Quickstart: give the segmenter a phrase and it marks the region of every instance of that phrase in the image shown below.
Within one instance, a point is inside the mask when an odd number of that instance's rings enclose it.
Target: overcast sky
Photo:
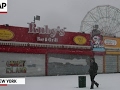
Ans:
[[[58,26],[62,27],[60,28],[67,27],[67,30],[65,31],[72,31],[79,32],[80,28],[81,22],[87,13],[89,11],[97,6],[102,5],[110,5],[120,9],[120,0],[8,0],[8,13],[6,14],[0,15],[0,24],[7,24],[17,26],[28,27],[27,21],[28,22],[34,21],[33,20],[33,16],[35,15],[39,15],[41,16],[41,20],[40,21],[36,21],[37,26],[43,27],[44,25],[48,25],[50,29],[51,28],[56,28]]]

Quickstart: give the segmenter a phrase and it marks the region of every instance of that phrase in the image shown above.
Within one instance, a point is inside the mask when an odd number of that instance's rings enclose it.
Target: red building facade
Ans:
[[[29,23],[29,27],[28,28],[24,27],[8,26],[4,25],[0,25],[0,58],[2,58],[1,62],[3,69],[1,69],[2,75],[5,76],[23,76],[42,75],[56,75],[73,74],[77,74],[86,73],[88,68],[89,62],[89,57],[93,57],[93,53],[91,49],[90,40],[90,34],[81,33],[73,32],[66,32],[64,27],[62,30],[60,27],[58,27],[54,29],[50,29],[47,25],[44,27],[37,27],[35,23]],[[19,65],[21,60],[24,60],[24,68],[23,70],[23,65]],[[80,71],[83,70],[83,72]],[[9,66],[8,64],[9,61]],[[7,62],[7,67],[6,65]]]

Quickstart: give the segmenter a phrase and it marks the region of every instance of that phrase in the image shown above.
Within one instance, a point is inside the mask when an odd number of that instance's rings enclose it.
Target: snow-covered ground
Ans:
[[[86,77],[86,88],[78,88],[78,76],[81,76],[79,75],[69,75],[65,76],[48,76],[32,77],[27,77],[26,80],[26,84],[24,85],[10,85],[5,87],[3,86],[0,87],[0,90],[90,90],[90,82],[89,75],[85,75]],[[99,88],[94,87],[96,88],[93,89],[100,90],[98,89],[103,90],[120,90],[120,73],[115,73],[117,74],[98,74],[95,79],[100,84]]]

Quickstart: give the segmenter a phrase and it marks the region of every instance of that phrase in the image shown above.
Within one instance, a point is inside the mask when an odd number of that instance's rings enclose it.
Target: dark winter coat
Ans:
[[[89,74],[92,75],[97,75],[98,66],[96,62],[92,62],[90,63]]]

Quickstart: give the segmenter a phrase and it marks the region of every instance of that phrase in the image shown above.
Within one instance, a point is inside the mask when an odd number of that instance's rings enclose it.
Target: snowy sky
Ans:
[[[89,11],[97,6],[102,5],[110,5],[120,9],[120,0],[8,0],[8,14],[6,14],[0,15],[0,24],[6,24],[18,26],[28,27],[27,21],[28,22],[34,21],[33,20],[33,16],[36,15],[40,15],[41,17],[41,21],[36,21],[37,26],[43,27],[44,25],[48,25],[50,29],[51,28],[56,28],[58,26],[62,27],[60,28],[67,27],[67,30],[65,31],[72,31],[79,32],[82,19],[84,18],[88,11]]]

